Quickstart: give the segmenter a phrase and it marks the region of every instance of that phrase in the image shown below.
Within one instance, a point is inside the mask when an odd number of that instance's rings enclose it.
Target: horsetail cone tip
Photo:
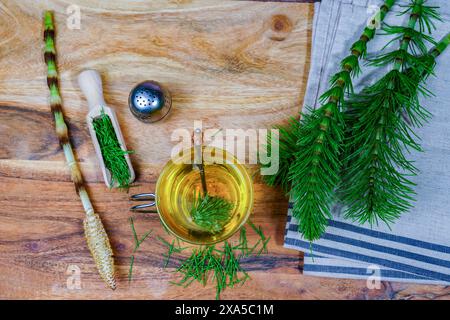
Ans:
[[[112,251],[108,237],[99,216],[92,211],[84,220],[84,227],[87,244],[90,251],[96,263],[99,273],[104,281],[112,290],[116,290],[116,282],[114,276],[115,272],[114,267],[114,263],[112,255]]]
[[[59,91],[57,67],[56,64],[56,51],[54,37],[53,13],[47,10],[44,15],[44,39],[45,45],[44,54],[45,62],[47,65],[47,80],[50,96],[50,105],[55,121],[55,129],[57,136],[62,148],[71,173],[71,177],[84,208],[86,215],[84,222],[84,228],[86,240],[90,251],[100,275],[107,285],[114,290],[116,286],[114,275],[114,265],[112,249],[106,232],[99,216],[94,212],[91,202],[84,186],[82,175],[74,155],[72,147],[69,140],[68,129],[62,111],[62,103]]]

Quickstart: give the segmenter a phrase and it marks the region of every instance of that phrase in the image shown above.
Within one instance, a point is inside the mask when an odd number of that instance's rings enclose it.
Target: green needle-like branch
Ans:
[[[92,122],[100,148],[105,166],[110,171],[112,185],[117,185],[118,188],[128,190],[130,186],[130,180],[131,174],[126,160],[125,155],[134,152],[132,151],[124,151],[119,142],[110,118],[102,109],[100,116],[93,119]]]
[[[376,20],[372,25],[366,27],[358,40],[352,45],[350,51],[352,53],[341,61],[341,70],[331,78],[331,89],[321,97],[325,100],[329,99],[330,103],[326,107],[314,111],[315,115],[320,117],[327,116],[336,115],[336,109],[339,109],[343,98],[344,91],[353,91],[351,78],[360,73],[359,59],[365,57],[367,52],[367,44],[375,35],[375,30]],[[310,130],[302,130],[302,126],[297,118],[291,117],[287,125],[274,127],[279,130],[278,136],[274,143],[277,143],[279,148],[279,169],[277,173],[273,175],[264,175],[263,180],[270,186],[281,186],[283,190],[288,194],[291,190],[291,184],[295,179],[295,175],[290,177],[291,164],[295,161],[296,156],[304,147],[303,143],[299,142],[299,137],[305,134],[311,134]],[[379,20],[382,22],[396,0],[386,0],[380,8]],[[267,141],[267,150],[270,155],[273,136],[269,135]],[[262,165],[262,167],[269,166],[269,165]],[[340,98],[336,102],[336,97]],[[320,143],[320,139],[316,142]],[[339,123],[343,122],[339,120]]]
[[[334,192],[339,180],[341,165],[340,157],[344,135],[344,120],[341,113],[345,95],[353,92],[352,78],[360,73],[359,59],[366,56],[367,44],[375,36],[375,29],[367,26],[360,38],[351,48],[351,54],[342,60],[340,71],[331,77],[329,90],[322,94],[320,99],[322,106],[304,115],[300,126],[296,132],[298,137],[292,162],[289,166],[289,181],[291,185],[291,198],[294,203],[293,215],[299,222],[299,231],[305,239],[312,241],[318,239],[324,232],[331,216],[330,207],[335,199]],[[381,8],[380,17],[382,21],[395,1],[386,1]]]
[[[413,0],[403,13],[408,13],[410,17],[407,27],[385,27],[384,31],[400,40],[400,49],[380,55],[370,62],[375,66],[391,64],[393,69],[373,85],[366,88],[359,94],[353,95],[346,105],[348,112],[345,118],[348,130],[346,140],[346,155],[339,194],[347,207],[345,216],[361,223],[367,222],[373,224],[381,220],[388,224],[393,222],[404,212],[411,208],[415,195],[410,177],[416,175],[418,171],[412,162],[406,158],[405,153],[412,150],[421,151],[421,147],[413,130],[413,125],[421,126],[429,117],[429,113],[419,104],[419,95],[429,96],[430,92],[422,84],[432,72],[435,65],[435,58],[448,44],[448,36],[431,51],[427,53],[426,42],[434,43],[432,37],[422,34],[434,26],[433,20],[440,18],[435,8],[424,6],[425,0]]]

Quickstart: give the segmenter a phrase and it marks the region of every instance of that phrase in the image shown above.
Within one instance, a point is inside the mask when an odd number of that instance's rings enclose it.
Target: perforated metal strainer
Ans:
[[[164,118],[169,112],[171,108],[171,96],[168,90],[165,89],[162,85],[155,81],[145,81],[135,86],[130,93],[129,98],[129,107],[133,115],[143,122],[150,123],[156,122]]]

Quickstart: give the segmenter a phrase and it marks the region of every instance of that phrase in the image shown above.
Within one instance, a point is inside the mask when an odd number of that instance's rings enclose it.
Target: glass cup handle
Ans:
[[[144,210],[144,209],[152,207],[156,205],[155,197],[156,198],[154,193],[142,193],[140,194],[136,194],[131,196],[130,199],[132,201],[150,201],[149,203],[141,204],[133,206],[129,209],[132,211],[149,212],[158,212],[155,210]]]

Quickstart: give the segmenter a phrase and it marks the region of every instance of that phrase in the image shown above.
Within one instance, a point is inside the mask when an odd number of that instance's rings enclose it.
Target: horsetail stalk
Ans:
[[[447,34],[447,35],[440,40],[434,48],[430,51],[429,56],[430,54],[433,58],[437,58],[440,55],[447,49],[450,44],[450,33]]]
[[[84,228],[86,240],[90,251],[100,274],[103,279],[111,289],[116,289],[116,284],[114,274],[114,267],[113,254],[109,240],[100,218],[94,211],[88,194],[85,188],[83,179],[70,142],[68,128],[66,124],[62,110],[62,102],[59,89],[58,75],[56,61],[55,34],[55,30],[53,20],[53,13],[47,10],[44,15],[44,35],[45,49],[44,56],[47,67],[47,82],[50,94],[49,100],[52,113],[54,117],[56,133],[64,153],[76,191],[80,198],[85,211]]]
[[[394,35],[396,40],[400,40],[400,49],[381,54],[370,62],[375,66],[392,65],[392,70],[374,84],[366,88],[359,94],[350,98],[347,105],[350,111],[347,123],[349,130],[346,147],[348,154],[340,188],[343,202],[347,205],[345,216],[361,223],[376,223],[381,220],[389,224],[410,208],[415,195],[413,188],[415,184],[408,178],[417,174],[417,168],[405,156],[405,152],[412,150],[421,151],[421,145],[417,141],[412,125],[420,126],[430,115],[419,103],[419,95],[427,96],[431,94],[423,85],[424,80],[433,72],[436,57],[448,46],[449,40],[447,35],[428,55],[425,43],[435,41],[426,32],[431,33],[434,28],[433,20],[441,20],[435,7],[425,6],[425,0],[412,0],[403,14],[409,13],[410,17],[407,26],[384,26],[385,34]]]
[[[359,59],[366,56],[368,42],[374,38],[376,28],[372,25],[366,27],[359,39],[351,47],[349,55],[341,61],[340,71],[330,78],[330,89],[320,96],[321,107],[315,110],[309,109],[309,114],[304,114],[301,122],[281,132],[280,141],[280,149],[288,154],[281,155],[280,172],[283,176],[266,179],[270,182],[288,181],[291,187],[290,194],[293,203],[293,216],[299,221],[298,229],[305,239],[312,241],[317,240],[323,233],[331,216],[330,208],[334,198],[334,191],[339,181],[339,175],[341,168],[340,158],[344,134],[344,122],[341,112],[346,94],[353,92],[352,78],[360,73]],[[388,12],[394,4],[396,0],[386,0],[380,8],[379,18],[382,22]]]

